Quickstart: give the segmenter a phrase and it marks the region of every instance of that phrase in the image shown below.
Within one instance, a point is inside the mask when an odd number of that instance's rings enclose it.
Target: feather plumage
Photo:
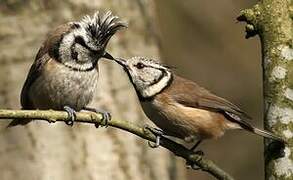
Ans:
[[[92,17],[87,15],[80,22],[81,26],[86,30],[87,34],[96,40],[97,45],[106,45],[110,37],[116,33],[119,30],[127,27],[127,24],[119,19],[119,17],[117,16],[112,15],[111,11],[109,11],[105,13],[96,12]]]

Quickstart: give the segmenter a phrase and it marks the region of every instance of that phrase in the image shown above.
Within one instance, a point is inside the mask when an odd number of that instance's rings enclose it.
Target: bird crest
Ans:
[[[105,13],[97,12],[92,16],[87,15],[83,17],[81,21],[79,23],[86,31],[87,35],[91,37],[97,41],[96,43],[99,44],[105,44],[111,37],[113,35],[119,30],[127,27],[127,23],[121,21],[119,17],[117,16],[112,15],[112,11],[108,11]]]

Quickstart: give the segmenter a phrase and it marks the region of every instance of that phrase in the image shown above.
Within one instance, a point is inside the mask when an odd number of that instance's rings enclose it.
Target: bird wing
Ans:
[[[41,58],[37,59],[32,65],[27,76],[27,78],[23,86],[21,93],[21,105],[23,109],[33,109],[35,108],[29,97],[29,90],[34,81],[40,76],[42,69],[42,68],[50,59],[49,55],[48,54],[44,54]],[[42,48],[41,47],[38,54],[39,54]]]
[[[72,24],[68,23],[59,26],[54,30],[48,34],[47,38],[42,45],[37,54],[34,62],[31,67],[21,92],[21,105],[23,109],[35,109],[35,108],[29,97],[29,90],[31,86],[34,82],[40,75],[42,72],[43,68],[47,62],[51,59],[57,60],[59,51],[58,53],[59,46],[63,36],[72,28],[74,28]]]
[[[21,100],[20,98],[22,109],[35,109],[33,102],[30,100],[29,93],[30,88],[33,82],[40,76],[42,67],[43,66],[50,60],[50,56],[49,58],[48,54],[43,54],[41,57],[40,54],[44,50],[41,47],[37,55],[38,59],[36,59],[34,63],[33,63],[27,76],[27,78],[23,86],[21,93]],[[23,119],[15,119],[11,121],[7,127],[8,128],[19,125],[25,125],[31,121],[30,119],[23,120]]]
[[[235,105],[232,103],[224,99],[213,94],[207,90],[193,82],[189,80],[176,76],[174,76],[173,85],[168,87],[167,91],[174,91],[168,94],[172,94],[172,99],[181,104],[185,106],[190,107],[209,110],[211,111],[218,112],[222,114],[229,120],[237,123],[244,128],[251,130],[252,128],[250,124],[242,119],[252,119],[248,115]],[[176,87],[178,88],[171,88]]]

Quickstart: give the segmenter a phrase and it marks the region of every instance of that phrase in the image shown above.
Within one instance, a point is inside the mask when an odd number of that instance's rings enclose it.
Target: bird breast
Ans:
[[[34,82],[31,87],[29,96],[33,103],[36,108],[41,109],[63,109],[64,106],[70,106],[76,110],[80,110],[90,103],[94,93],[97,85],[98,75],[98,70],[94,69],[90,71],[76,71],[69,68],[51,59],[45,66],[39,77]]]

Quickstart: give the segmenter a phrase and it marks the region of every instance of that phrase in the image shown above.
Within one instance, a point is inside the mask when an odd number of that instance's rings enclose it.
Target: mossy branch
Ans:
[[[223,180],[234,180],[231,176],[221,169],[211,161],[199,155],[179,144],[165,137],[162,137],[160,143],[161,146],[169,150],[178,156],[183,158],[190,164],[194,164],[202,170],[207,172],[211,174],[218,179]],[[43,120],[51,123],[59,121],[64,122],[68,121],[68,116],[67,112],[63,111],[56,111],[50,110],[46,111],[36,110],[0,110],[0,119],[4,120],[11,119],[24,119]],[[136,125],[127,121],[112,119],[108,124],[108,125],[116,128],[121,129],[136,135],[144,139],[154,142],[156,141],[156,136],[150,131],[145,128]],[[94,113],[90,112],[76,112],[76,118],[75,122],[104,125],[103,119],[101,114]]]
[[[247,22],[246,29],[246,38],[256,35],[260,36],[262,51],[263,79],[264,109],[264,127],[284,139],[288,142],[285,147],[284,154],[281,151],[277,153],[271,150],[270,144],[266,141],[265,146],[265,180],[273,179],[292,180],[293,176],[292,164],[293,160],[292,151],[293,153],[293,139],[292,135],[293,131],[293,110],[293,101],[292,97],[293,87],[293,40],[292,1],[284,0],[261,0],[251,8],[242,10],[237,20]]]

